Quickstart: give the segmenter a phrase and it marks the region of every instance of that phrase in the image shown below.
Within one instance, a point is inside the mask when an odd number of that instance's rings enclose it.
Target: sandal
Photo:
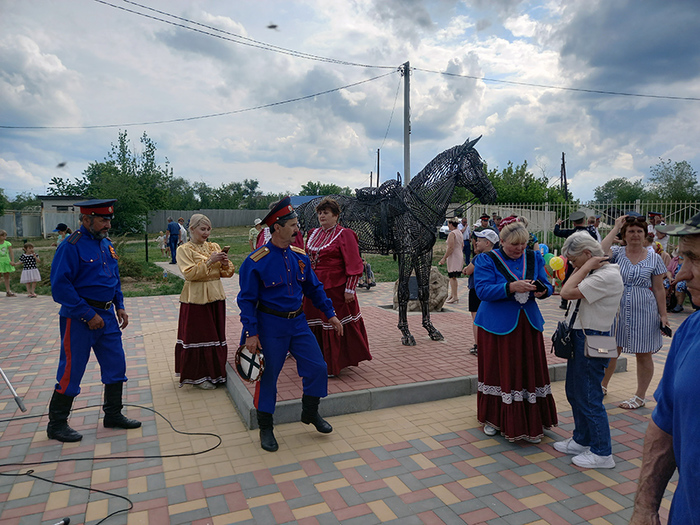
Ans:
[[[477,355],[478,353],[477,344],[474,344],[472,348],[470,350],[470,354],[473,355]]]
[[[9,291],[7,293],[6,291],[6,296],[9,297],[14,297],[17,295],[13,292]]]
[[[628,410],[637,409],[645,406],[645,400],[641,398],[636,395],[629,399],[624,401],[617,406],[620,408],[626,409]]]

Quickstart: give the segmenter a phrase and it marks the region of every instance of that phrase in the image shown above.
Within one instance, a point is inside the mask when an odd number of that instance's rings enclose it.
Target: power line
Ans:
[[[419,71],[449,76],[479,80],[486,82],[500,83],[513,85],[561,90],[566,91],[622,96],[671,100],[700,101],[700,97],[688,97],[657,95],[632,93],[611,91],[592,89],[576,88],[532,83],[489,78],[470,75],[458,74],[420,68],[410,68]]]
[[[401,78],[400,78],[398,83],[394,102],[387,127],[387,129],[384,138],[380,147],[380,149],[384,147],[383,146],[385,142],[388,135],[391,124],[395,110],[397,100],[401,84]]]
[[[0,129],[49,130],[92,129],[117,128],[135,126],[139,126],[163,124],[181,122],[200,120],[236,114],[278,106],[305,100],[319,96],[328,94],[353,87],[380,79],[387,76],[397,73],[398,70],[343,86],[308,95],[247,108],[212,114],[190,117],[185,117],[165,120],[130,123],[113,124],[82,126],[18,126],[0,125]]]
[[[144,13],[131,9],[113,4],[104,0],[93,0],[96,2],[117,9],[153,20],[199,33],[235,43],[304,59],[349,66],[369,68],[394,69],[395,66],[377,65],[373,65],[358,63],[301,52],[265,43],[246,37],[197,22],[162,11],[128,0],[122,0],[126,3],[179,20],[215,31],[223,34],[216,34],[206,31]]]

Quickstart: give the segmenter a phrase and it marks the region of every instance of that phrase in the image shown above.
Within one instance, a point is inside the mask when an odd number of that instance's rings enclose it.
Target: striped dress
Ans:
[[[633,265],[627,256],[625,247],[613,246],[611,261],[619,265],[624,284],[624,290],[620,304],[620,310],[613,329],[616,334],[617,345],[626,353],[657,353],[663,345],[660,327],[660,316],[655,295],[651,289],[653,276],[666,273],[666,269],[660,256],[653,252],[648,252],[645,259]]]

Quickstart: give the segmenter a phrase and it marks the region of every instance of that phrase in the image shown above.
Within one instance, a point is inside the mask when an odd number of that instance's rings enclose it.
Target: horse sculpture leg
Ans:
[[[432,249],[428,253],[422,254],[416,257],[416,264],[415,268],[418,284],[418,296],[421,304],[422,316],[422,325],[427,331],[431,340],[436,341],[444,340],[444,337],[433,325],[430,318],[430,277],[432,258]]]
[[[410,293],[408,284],[412,267],[412,256],[409,254],[398,254],[399,272],[398,300],[399,308],[399,322],[397,326],[402,333],[402,344],[406,346],[415,346],[416,342],[409,330],[407,318],[407,307]]]

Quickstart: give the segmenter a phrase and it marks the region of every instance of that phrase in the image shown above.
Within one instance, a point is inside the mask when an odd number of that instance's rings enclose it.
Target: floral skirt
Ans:
[[[511,333],[504,335],[497,335],[482,329],[478,330],[478,375],[477,416],[480,423],[490,425],[499,430],[504,437],[510,441],[516,441],[527,437],[533,439],[542,437],[544,428],[548,429],[558,424],[555,402],[552,395],[542,334],[531,326],[525,314],[521,312],[518,324]]]

